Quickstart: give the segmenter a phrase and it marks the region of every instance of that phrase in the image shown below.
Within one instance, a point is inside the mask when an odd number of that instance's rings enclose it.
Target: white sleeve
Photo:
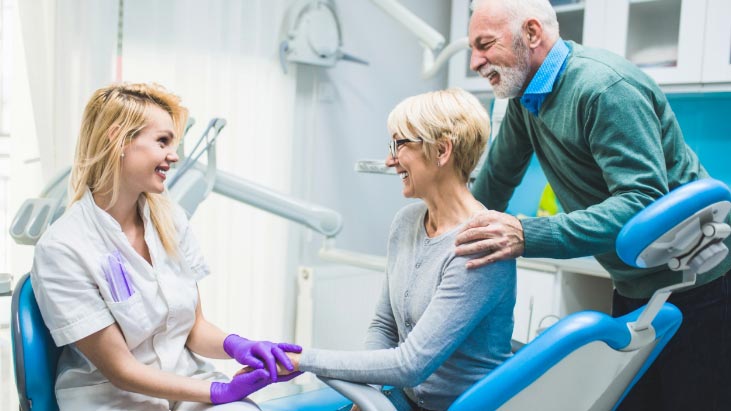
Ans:
[[[200,247],[187,218],[181,208],[176,205],[176,226],[179,230],[180,240],[178,244],[180,255],[191,270],[195,281],[198,281],[210,274],[210,269],[201,251]]]
[[[51,240],[36,245],[31,278],[34,293],[44,320],[57,346],[63,346],[77,341],[114,323],[114,319],[100,293],[98,286],[89,270],[94,269],[83,265],[84,259],[78,255],[78,251],[60,242]]]

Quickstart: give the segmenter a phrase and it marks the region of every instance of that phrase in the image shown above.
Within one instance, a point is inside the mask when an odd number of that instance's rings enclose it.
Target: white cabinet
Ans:
[[[697,84],[702,82],[702,71],[704,52],[703,47],[707,0],[613,0],[606,2],[606,20],[605,27],[611,27],[614,36],[607,36],[605,48],[623,56],[643,69],[661,85],[678,84]]]
[[[448,82],[451,87],[459,87],[472,92],[491,91],[491,87],[488,81],[482,78],[470,69],[469,65],[471,50],[467,49],[454,54],[449,61],[448,72]],[[469,19],[471,14],[469,7],[471,0],[452,0],[452,4],[450,34],[450,43],[467,36],[468,32]]]
[[[731,0],[590,0],[578,1],[554,0],[562,38],[575,41],[589,47],[604,48],[623,56],[646,71],[660,85],[669,86],[668,91],[679,85],[691,86],[689,91],[707,84],[719,90],[731,86]],[[450,85],[462,87],[474,92],[491,92],[489,84],[469,70],[469,50],[451,59],[449,77]],[[469,16],[469,0],[452,0],[452,40],[466,35]]]
[[[706,35],[704,41],[704,59],[702,77],[705,82],[731,82],[731,0],[707,0],[706,24],[705,31]]]
[[[515,321],[512,339],[525,343],[533,339],[537,334],[538,328],[547,325],[546,321],[553,322],[558,316],[559,277],[555,271],[518,268],[517,273],[517,296],[514,311],[514,321]]]
[[[602,42],[591,45],[605,48],[623,56],[646,71],[661,86],[689,85],[694,86],[710,85],[715,88],[723,89],[731,83],[731,1],[727,0],[591,0],[604,2],[604,8],[598,7],[591,8],[592,12],[600,11],[604,17],[603,27],[606,34]]]
[[[567,315],[578,311],[593,310],[610,313],[612,296],[612,284],[608,275],[593,258],[581,258],[570,260],[540,259],[522,259],[518,259],[516,304],[514,310],[514,324],[513,339],[525,343],[535,338],[539,333]]]
[[[587,0],[571,1],[556,0],[554,8],[556,11],[562,37],[566,40],[572,40],[580,43],[599,44],[603,39],[604,30],[598,30],[599,26],[604,24],[604,17],[601,12],[590,13],[586,11],[590,9],[604,10],[604,0]],[[488,81],[469,69],[470,50],[465,50],[454,55],[449,62],[449,85],[463,88],[472,92],[491,92],[491,87]],[[452,0],[452,9],[450,39],[452,41],[467,36],[470,13],[469,6],[471,0]]]

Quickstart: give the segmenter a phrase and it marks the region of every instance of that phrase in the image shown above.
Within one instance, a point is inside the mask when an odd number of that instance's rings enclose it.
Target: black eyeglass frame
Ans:
[[[389,152],[392,158],[397,158],[398,152],[399,147],[406,143],[415,142],[421,142],[425,141],[420,137],[417,137],[417,140],[406,139],[402,139],[392,140],[388,143]]]

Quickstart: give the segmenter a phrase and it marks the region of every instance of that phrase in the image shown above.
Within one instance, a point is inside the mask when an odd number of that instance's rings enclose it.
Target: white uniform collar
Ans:
[[[87,207],[93,211],[94,215],[99,222],[114,230],[121,231],[121,227],[118,221],[112,217],[109,213],[97,205],[94,200],[93,195],[88,187],[87,187],[83,196],[80,200],[85,207]],[[145,196],[141,195],[138,201],[138,209],[140,211],[146,231],[150,225],[150,209]]]

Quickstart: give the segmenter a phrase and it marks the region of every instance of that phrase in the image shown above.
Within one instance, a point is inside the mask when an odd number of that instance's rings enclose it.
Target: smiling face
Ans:
[[[507,12],[497,1],[483,2],[473,13],[469,26],[469,38],[471,50],[470,68],[488,80],[492,86],[495,94],[498,98],[513,98],[521,95],[526,85],[530,70],[530,52],[522,37],[522,30],[515,30]]]
[[[427,189],[434,181],[435,167],[430,167],[422,146],[423,141],[408,141],[398,146],[397,151],[397,156],[394,163],[395,169],[397,173],[400,177],[403,185],[402,193],[405,198],[424,198]],[[401,140],[404,136],[394,135],[392,140]]]
[[[162,193],[164,189],[164,182],[171,164],[178,161],[177,148],[174,137],[174,126],[170,114],[156,105],[149,105],[146,111],[147,122],[143,128],[124,149],[124,157],[122,161],[120,192],[136,197],[143,193]]]

